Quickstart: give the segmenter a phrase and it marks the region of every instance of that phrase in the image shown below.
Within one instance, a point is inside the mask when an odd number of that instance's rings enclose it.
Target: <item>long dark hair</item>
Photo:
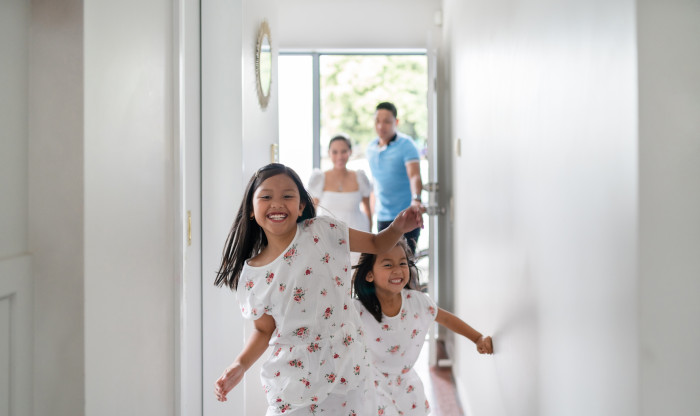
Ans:
[[[382,314],[381,305],[376,295],[376,289],[374,283],[366,281],[366,276],[371,272],[377,259],[377,255],[368,253],[362,253],[356,265],[354,267],[353,282],[354,294],[379,323],[382,319]],[[409,271],[409,280],[405,287],[411,289],[418,289],[418,270],[416,266],[414,256],[404,237],[402,237],[396,245],[402,247],[406,255]]]
[[[220,268],[216,274],[215,285],[220,287],[226,285],[235,291],[245,261],[259,253],[267,244],[267,239],[263,229],[253,220],[249,219],[253,213],[253,196],[258,187],[268,178],[281,174],[285,174],[293,180],[299,191],[301,203],[305,204],[302,214],[296,221],[297,223],[316,216],[314,205],[310,196],[296,172],[291,168],[279,163],[272,163],[260,168],[251,178],[245,190],[244,196],[234,222],[228,235],[224,246]]]

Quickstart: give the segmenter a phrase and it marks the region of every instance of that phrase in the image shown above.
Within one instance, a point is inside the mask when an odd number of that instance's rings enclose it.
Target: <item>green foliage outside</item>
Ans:
[[[400,131],[413,137],[420,148],[425,148],[427,131],[427,60],[425,55],[322,55],[320,60],[321,108],[321,147],[324,154],[330,138],[339,133],[344,133],[350,136],[354,144],[354,157],[362,157],[366,146],[376,135],[374,128],[374,114],[376,105],[383,101],[390,101],[397,106]]]

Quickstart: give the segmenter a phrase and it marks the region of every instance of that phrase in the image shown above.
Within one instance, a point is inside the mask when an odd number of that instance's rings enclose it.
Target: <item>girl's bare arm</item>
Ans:
[[[442,308],[438,308],[438,312],[436,318],[436,322],[452,331],[469,339],[476,344],[478,353],[485,353],[489,354],[493,353],[492,341],[490,336],[485,337],[479,332],[458,317],[451,313],[446,311]]]
[[[265,314],[254,322],[254,331],[248,339],[242,351],[231,365],[227,368],[219,379],[215,382],[215,393],[219,401],[226,401],[226,396],[242,379],[244,374],[260,357],[268,347],[268,343],[276,327],[275,320],[269,315]]]
[[[391,250],[404,233],[411,231],[423,225],[422,218],[423,208],[419,207],[411,206],[400,213],[389,227],[377,234],[367,233],[349,228],[350,250],[356,252],[378,254]]]

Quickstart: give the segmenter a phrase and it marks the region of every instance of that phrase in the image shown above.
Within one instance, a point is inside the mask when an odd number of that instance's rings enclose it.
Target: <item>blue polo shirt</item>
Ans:
[[[419,162],[419,153],[414,141],[411,137],[397,132],[397,137],[384,148],[380,148],[379,138],[375,138],[367,147],[366,153],[374,181],[374,189],[376,198],[375,205],[377,220],[382,221],[391,221],[404,209],[411,205],[412,195],[410,184],[406,169],[406,162]]]

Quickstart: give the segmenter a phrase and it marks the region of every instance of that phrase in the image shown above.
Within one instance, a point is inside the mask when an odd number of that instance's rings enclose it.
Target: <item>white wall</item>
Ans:
[[[243,388],[233,390],[229,395],[229,401],[223,404],[216,401],[213,392],[215,381],[243,347],[243,322],[233,293],[225,288],[217,288],[213,284],[220,262],[223,245],[236,213],[243,192],[242,165],[242,38],[242,0],[232,1],[203,1],[201,22],[202,38],[202,257],[203,399],[203,415],[233,415],[244,401]]]
[[[472,415],[697,414],[697,331],[690,330],[700,311],[688,296],[698,292],[698,137],[698,5],[690,0],[661,5],[645,0],[626,0],[579,2],[445,0],[445,36],[451,51],[444,58],[453,122],[441,130],[462,141],[462,157],[455,156],[455,255],[457,313],[478,328],[495,335],[496,356],[478,357],[469,342],[460,342],[454,368],[463,404]],[[5,197],[0,204],[0,260],[32,252],[36,278],[35,414],[174,414],[175,315],[173,157],[173,3],[168,1],[86,4],[76,0],[65,2],[3,1],[0,82],[0,117],[3,127],[0,183]],[[273,71],[271,107],[264,111],[256,107],[252,62],[255,30],[262,17],[271,21],[273,48],[423,48],[439,1],[323,2],[304,0],[265,2],[205,2],[218,19],[201,51],[216,63],[203,69],[203,94],[217,92],[209,103],[203,96],[203,223],[203,274],[205,292],[219,260],[220,251],[249,174],[269,158],[269,144],[276,141],[276,76]],[[219,303],[205,303],[205,324],[226,342],[208,341],[216,350],[213,376],[204,369],[204,402],[205,414],[230,414],[243,397],[243,389],[236,389],[228,406],[214,402],[210,385],[243,345],[242,324],[232,293],[214,288]],[[637,138],[636,41],[639,45],[639,144]],[[21,22],[31,18],[31,47]],[[258,372],[251,372],[246,388],[256,388]],[[208,322],[206,313],[218,313],[219,321]]]
[[[31,40],[29,66],[29,139],[28,143],[29,171],[29,249],[33,256],[34,292],[34,324],[35,328],[33,389],[35,414],[79,415],[84,413],[84,384],[83,259],[83,66],[83,1],[71,0],[61,2],[31,1]]]
[[[84,10],[84,120],[85,298],[85,413],[89,415],[122,415],[129,414],[172,415],[174,411],[175,326],[180,318],[175,314],[174,235],[176,203],[173,196],[173,113],[173,3],[166,0],[86,3]]]
[[[0,136],[0,165],[2,169],[0,176],[0,187],[2,194],[0,201],[0,260],[27,252],[28,162],[27,138],[28,134],[28,40],[30,16],[30,8],[26,1],[22,0],[3,1],[0,5],[0,55],[2,62],[0,69],[0,123],[2,129]]]
[[[496,354],[492,357],[478,356],[469,340],[459,339],[453,369],[462,402],[468,415],[635,415],[639,414],[636,252],[637,220],[637,147],[635,11],[633,0],[559,1],[445,1],[446,38],[450,38],[451,140],[461,139],[461,155],[454,158],[456,313],[482,331],[493,334]]]
[[[309,0],[286,0],[277,2],[277,10],[280,16],[278,28],[273,27],[273,38],[277,36],[280,49],[290,49],[391,48],[426,48],[428,32],[435,31],[433,16],[441,7],[439,0],[357,0],[353,1],[333,0],[329,1]]]
[[[33,330],[32,317],[32,272],[28,233],[29,223],[28,206],[29,178],[28,121],[29,89],[29,33],[31,14],[29,2],[22,0],[0,1],[0,414],[32,414],[32,334]]]
[[[273,0],[248,0],[243,2],[243,13],[245,17],[242,23],[242,78],[243,88],[242,93],[243,115],[243,150],[245,157],[243,164],[243,177],[245,185],[258,168],[271,162],[270,155],[270,145],[278,143],[278,114],[277,71],[277,56],[281,37],[275,29],[280,25],[277,17],[278,11],[275,6],[280,3]],[[268,105],[263,109],[259,104],[256,89],[255,64],[255,52],[259,28],[262,21],[267,21],[271,31],[272,65],[272,80]]]
[[[639,63],[639,151],[640,189],[639,247],[641,340],[641,415],[669,414],[678,415],[700,414],[700,360],[696,357],[700,347],[700,332],[696,330],[700,315],[700,305],[695,298],[700,290],[700,178],[700,35],[700,3],[694,0],[656,1],[642,0],[637,2]]]

